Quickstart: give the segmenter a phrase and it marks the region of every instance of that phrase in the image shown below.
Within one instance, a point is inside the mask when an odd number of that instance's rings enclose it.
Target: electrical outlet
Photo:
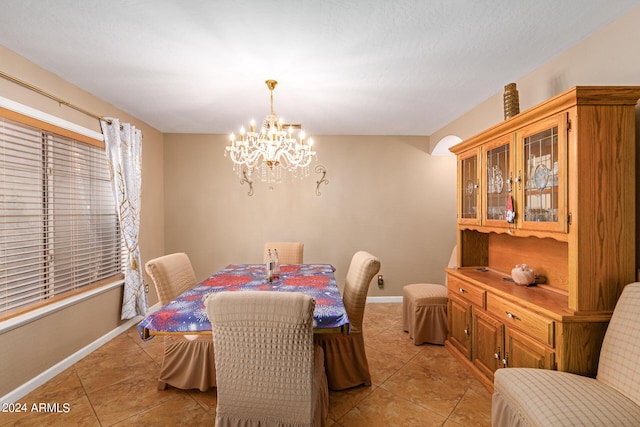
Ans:
[[[378,287],[381,289],[383,289],[384,285],[383,275],[378,275]]]

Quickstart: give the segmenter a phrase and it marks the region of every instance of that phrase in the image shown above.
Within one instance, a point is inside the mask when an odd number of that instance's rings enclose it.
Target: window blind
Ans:
[[[104,149],[0,116],[0,318],[34,308],[120,274],[122,270],[121,237]]]

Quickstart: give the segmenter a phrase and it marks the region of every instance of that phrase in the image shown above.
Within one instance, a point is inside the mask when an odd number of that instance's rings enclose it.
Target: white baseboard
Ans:
[[[382,296],[374,297],[376,296],[372,297],[367,297],[366,302],[369,303],[401,303],[403,297],[401,296]]]
[[[144,317],[140,316],[131,319],[109,332],[43,372],[0,398],[0,405],[7,403],[11,403],[16,402],[29,393],[53,378],[111,340],[130,328],[140,322]],[[158,309],[161,305],[157,304],[149,308],[148,314]]]

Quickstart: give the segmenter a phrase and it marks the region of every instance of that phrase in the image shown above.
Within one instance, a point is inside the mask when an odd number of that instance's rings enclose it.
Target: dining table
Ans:
[[[334,332],[349,333],[349,319],[334,275],[335,269],[331,264],[285,264],[280,266],[280,276],[276,279],[268,281],[265,274],[266,266],[262,264],[230,264],[144,318],[138,325],[138,333],[143,340],[149,340],[155,335],[163,335],[180,334],[184,335],[211,334],[213,329],[207,316],[204,302],[209,295],[220,292],[255,290],[261,291],[300,292],[309,295],[315,300],[314,319],[314,333],[323,333]]]

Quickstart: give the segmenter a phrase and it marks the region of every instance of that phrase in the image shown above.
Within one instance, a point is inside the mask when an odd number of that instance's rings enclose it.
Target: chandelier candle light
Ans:
[[[228,154],[234,164],[234,169],[239,176],[252,176],[253,171],[257,171],[261,180],[270,184],[280,182],[289,174],[292,178],[308,176],[308,167],[316,153],[312,149],[313,142],[311,138],[306,139],[300,125],[294,124],[284,124],[282,119],[277,116],[273,107],[273,91],[278,82],[274,80],[265,80],[270,93],[270,114],[265,117],[259,132],[255,132],[255,121],[251,121],[249,133],[245,131],[244,127],[240,128],[238,140],[233,132],[230,136],[230,141],[225,151],[225,158]]]

